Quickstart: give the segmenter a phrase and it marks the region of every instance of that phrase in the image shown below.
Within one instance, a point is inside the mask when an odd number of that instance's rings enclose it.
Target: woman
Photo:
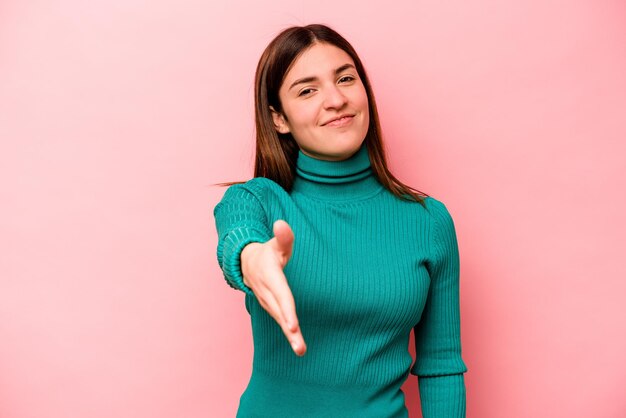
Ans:
[[[408,416],[401,386],[410,373],[418,376],[423,417],[465,417],[465,364],[461,355],[459,304],[459,255],[453,220],[443,203],[400,182],[388,171],[374,97],[361,61],[350,44],[337,33],[323,24],[285,29],[268,45],[258,64],[255,83],[256,151],[255,178],[243,183],[231,183],[214,210],[218,236],[217,259],[229,285],[246,293],[245,306],[251,317],[254,345],[253,376],[240,400],[237,417],[346,417],[392,418]],[[416,360],[414,365],[408,349],[411,328],[415,330]]]

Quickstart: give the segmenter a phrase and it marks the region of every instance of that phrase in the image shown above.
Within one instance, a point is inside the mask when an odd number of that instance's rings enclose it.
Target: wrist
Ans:
[[[241,270],[243,282],[246,286],[250,287],[248,282],[246,278],[247,276],[246,271],[247,273],[247,268],[248,262],[251,256],[255,249],[263,244],[259,242],[250,242],[242,249],[240,257],[241,259]]]

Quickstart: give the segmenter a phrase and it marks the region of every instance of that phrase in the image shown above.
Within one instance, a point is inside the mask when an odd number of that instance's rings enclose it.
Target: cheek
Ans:
[[[368,109],[368,100],[366,91],[363,88],[362,93],[360,98],[361,100],[361,105],[363,109]]]
[[[298,104],[287,109],[285,111],[290,122],[292,127],[304,127],[308,125],[316,123],[317,112],[314,107],[307,103],[298,103]]]
[[[369,122],[369,104],[368,100],[367,95],[364,91],[363,94],[359,99],[359,106],[364,114],[364,118],[366,122]]]
[[[362,84],[359,89],[353,90],[351,97],[351,99],[353,106],[359,109],[364,112],[367,111],[369,112],[368,107],[368,100],[366,91],[364,86]]]

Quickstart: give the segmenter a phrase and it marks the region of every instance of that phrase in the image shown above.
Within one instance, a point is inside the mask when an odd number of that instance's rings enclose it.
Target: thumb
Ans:
[[[294,237],[293,231],[287,222],[283,220],[276,220],[273,225],[273,230],[276,240],[277,245],[277,249],[281,252],[286,256],[287,260],[291,257],[293,245]]]

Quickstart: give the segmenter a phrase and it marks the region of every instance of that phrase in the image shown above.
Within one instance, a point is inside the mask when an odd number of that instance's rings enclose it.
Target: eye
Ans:
[[[309,94],[314,91],[313,90],[312,88],[308,88],[301,90],[298,94],[298,96],[304,96]]]
[[[355,77],[348,75],[344,76],[339,79],[339,82],[343,82],[344,83],[352,81],[356,80],[355,79]]]

